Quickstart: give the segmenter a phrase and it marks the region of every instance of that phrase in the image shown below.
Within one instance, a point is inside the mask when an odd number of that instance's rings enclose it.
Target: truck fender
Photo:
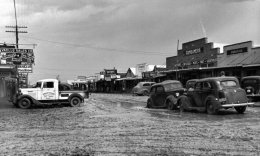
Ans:
[[[209,102],[213,103],[214,108],[217,109],[221,108],[221,104],[220,103],[217,99],[217,98],[212,95],[209,95],[204,101],[204,106],[206,107],[208,106],[206,106],[208,101],[211,101]]]
[[[17,104],[19,101],[20,100],[23,98],[28,98],[31,102],[33,104],[40,104],[40,102],[31,96],[29,95],[19,95],[16,101]]]
[[[81,102],[84,102],[84,98],[79,94],[78,93],[74,93],[70,95],[68,99],[68,101],[72,101],[70,100],[74,97],[77,97],[81,99]]]

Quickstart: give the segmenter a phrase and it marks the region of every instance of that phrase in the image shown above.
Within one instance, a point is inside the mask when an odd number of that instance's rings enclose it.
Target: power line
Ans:
[[[77,47],[88,48],[100,50],[104,50],[109,51],[123,53],[132,53],[136,54],[151,55],[166,55],[168,56],[172,54],[168,53],[156,52],[148,51],[134,50],[122,49],[114,48],[110,48],[98,46],[94,46],[90,44],[82,44],[68,43],[55,41],[43,39],[32,37],[22,37],[24,38],[28,38],[30,39],[42,41],[54,44],[58,44],[68,46]]]

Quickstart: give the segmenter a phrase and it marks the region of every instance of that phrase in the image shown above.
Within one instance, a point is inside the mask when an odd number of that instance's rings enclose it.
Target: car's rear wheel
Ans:
[[[78,97],[72,97],[70,101],[70,106],[73,107],[79,106],[81,103],[81,99]]]
[[[218,109],[215,109],[215,108],[212,102],[208,101],[206,103],[206,109],[207,113],[211,115],[216,114],[218,113]]]
[[[246,108],[246,106],[241,106],[239,107],[235,107],[235,109],[239,114],[243,114],[245,112]]]
[[[29,101],[31,100],[27,98],[23,98],[19,100],[18,103],[18,107],[20,108],[27,109],[31,107],[32,105],[31,101]]]

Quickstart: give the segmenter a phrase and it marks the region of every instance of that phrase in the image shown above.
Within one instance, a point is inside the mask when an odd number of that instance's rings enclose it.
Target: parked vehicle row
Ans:
[[[247,106],[255,104],[248,101],[247,95],[245,90],[241,88],[238,79],[234,77],[213,77],[209,78],[199,79],[187,81],[186,89],[182,85],[179,81],[167,81],[160,83],[156,84],[152,86],[150,96],[147,101],[147,108],[153,108],[162,107],[170,109],[176,109],[180,108],[181,111],[186,111],[194,110],[206,112],[209,114],[217,114],[219,110],[223,109],[227,109],[234,108],[239,113],[244,113],[247,107]]]

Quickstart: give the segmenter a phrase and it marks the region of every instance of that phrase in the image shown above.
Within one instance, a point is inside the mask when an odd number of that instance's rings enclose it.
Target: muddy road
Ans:
[[[260,107],[248,107],[247,111],[243,114],[237,114],[235,110],[221,111],[220,115],[208,115],[203,113],[171,111],[163,109],[149,109],[145,108],[147,97],[115,94],[91,94],[89,99],[79,107],[54,106],[52,107],[41,107],[25,110],[16,108],[10,105],[0,106],[0,155],[107,155],[148,155],[166,155],[233,155],[260,155]]]

